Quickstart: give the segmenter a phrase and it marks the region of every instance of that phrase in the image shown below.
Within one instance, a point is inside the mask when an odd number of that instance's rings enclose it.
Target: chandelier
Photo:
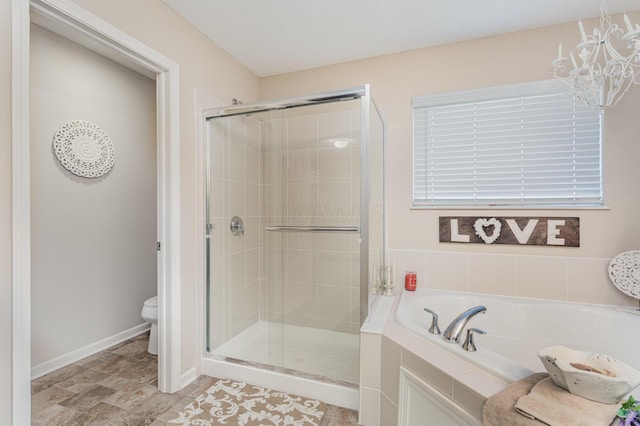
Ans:
[[[606,0],[602,0],[600,26],[593,29],[592,33],[587,33],[581,21],[577,21],[581,38],[576,47],[577,58],[571,50],[568,57],[563,56],[562,43],[558,47],[558,57],[551,63],[554,68],[554,77],[568,86],[572,93],[590,107],[603,110],[615,106],[633,84],[640,84],[640,25],[633,26],[625,13],[624,18],[626,30],[612,22],[607,12]],[[569,61],[572,68],[568,69]]]

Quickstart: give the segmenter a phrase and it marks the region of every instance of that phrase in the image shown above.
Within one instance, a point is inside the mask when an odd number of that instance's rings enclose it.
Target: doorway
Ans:
[[[12,410],[13,424],[30,424],[31,340],[31,267],[30,218],[31,214],[29,169],[30,161],[29,130],[29,61],[30,46],[29,31],[31,22],[37,24],[155,80],[157,109],[157,183],[158,239],[162,246],[157,258],[158,272],[159,376],[158,386],[161,391],[172,393],[181,388],[180,361],[180,207],[179,81],[179,68],[177,64],[67,0],[12,0],[12,219],[12,360]]]
[[[31,177],[32,379],[41,376],[147,330],[149,325],[140,317],[143,301],[157,294],[157,277],[156,116],[155,81],[36,25],[31,26],[31,106],[30,111]]]

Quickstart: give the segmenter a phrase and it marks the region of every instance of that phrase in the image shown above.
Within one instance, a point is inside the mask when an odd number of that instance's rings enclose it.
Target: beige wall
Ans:
[[[617,107],[606,114],[604,138],[605,200],[608,210],[539,210],[495,211],[411,210],[412,175],[412,118],[411,101],[413,96],[547,79],[553,77],[550,62],[557,54],[558,42],[569,47],[577,42],[577,26],[572,24],[558,26],[463,42],[265,78],[261,85],[261,98],[266,99],[347,88],[367,83],[371,84],[373,94],[387,119],[387,193],[389,244],[392,249],[404,249],[540,255],[610,258],[622,251],[639,248],[640,227],[636,226],[634,218],[640,217],[640,199],[634,186],[640,179],[640,169],[635,164],[640,156],[640,143],[636,140],[640,130],[640,120],[634,119],[640,106],[640,88],[635,87]],[[581,222],[581,247],[576,249],[522,246],[495,246],[442,244],[438,242],[438,219],[440,215],[580,216]],[[636,22],[640,17],[640,13],[632,13],[631,18]],[[589,29],[596,21],[589,21],[584,23]]]
[[[80,356],[74,351],[81,351],[106,339],[114,339],[120,333],[135,333],[144,322],[140,315],[143,302],[157,292],[156,252],[156,105],[154,81],[33,24],[31,30],[30,116],[31,204],[31,314],[32,368],[40,367],[36,374],[42,374],[62,366],[59,357]],[[82,120],[95,124],[110,137],[115,151],[114,169],[102,177],[90,179],[75,176],[60,165],[52,150],[52,137],[58,128],[72,120]]]
[[[11,424],[11,353],[11,234],[11,128],[10,124],[11,116],[11,53],[10,47],[11,39],[10,1],[1,1],[0,6],[0,343],[0,377],[4,377],[0,382],[0,424]]]

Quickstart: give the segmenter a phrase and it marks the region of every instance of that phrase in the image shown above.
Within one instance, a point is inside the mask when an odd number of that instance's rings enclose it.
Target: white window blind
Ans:
[[[413,201],[416,206],[598,206],[603,204],[601,153],[601,112],[589,108],[551,82],[538,82],[449,94],[414,98],[414,176]]]

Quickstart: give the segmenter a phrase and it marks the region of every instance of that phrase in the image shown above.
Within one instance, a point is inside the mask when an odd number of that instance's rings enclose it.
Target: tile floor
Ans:
[[[215,378],[202,376],[184,389],[174,394],[162,394],[157,389],[157,357],[149,354],[146,350],[148,342],[148,335],[144,334],[32,381],[32,425],[62,425],[66,426],[85,425],[125,426],[142,425],[166,425],[168,421],[177,417],[179,412],[214,383]],[[357,425],[357,412],[334,406],[328,406],[327,412],[320,426],[346,426]]]

